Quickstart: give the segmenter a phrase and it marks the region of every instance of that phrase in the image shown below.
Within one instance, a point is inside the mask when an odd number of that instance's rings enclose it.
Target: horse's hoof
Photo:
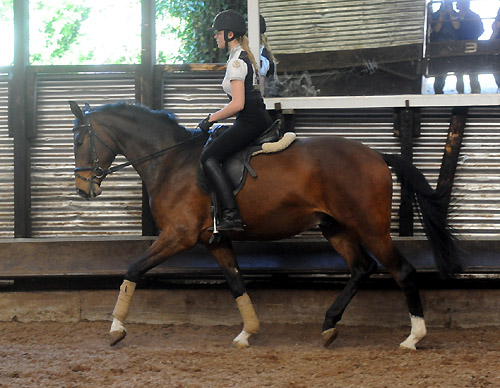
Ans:
[[[338,335],[338,331],[336,328],[332,328],[322,332],[322,336],[323,344],[324,347],[329,347],[334,341],[337,337]]]
[[[124,329],[123,331],[111,331],[110,334],[110,346],[114,346],[125,338],[127,333]]]
[[[412,346],[405,346],[402,342],[399,347],[401,348],[399,349],[411,351],[416,351],[416,347],[415,346],[411,347]]]
[[[412,339],[408,338],[408,339],[401,343],[400,346],[401,349],[410,350],[416,351],[416,341]]]
[[[250,346],[248,342],[249,341],[239,341],[233,340],[232,345],[234,348],[238,349],[242,349],[249,348]]]

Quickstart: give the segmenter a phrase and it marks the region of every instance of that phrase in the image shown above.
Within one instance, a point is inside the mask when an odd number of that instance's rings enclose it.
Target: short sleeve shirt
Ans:
[[[269,58],[265,55],[266,53],[265,47],[261,45],[260,50],[260,62],[261,60],[260,67],[260,75],[263,76],[267,76],[267,74],[270,69],[270,62]]]
[[[231,96],[231,86],[230,82],[234,80],[239,80],[244,81],[248,73],[248,69],[247,65],[243,60],[239,58],[242,51],[241,45],[238,45],[231,50],[229,58],[227,64],[226,73],[222,85],[224,92]]]

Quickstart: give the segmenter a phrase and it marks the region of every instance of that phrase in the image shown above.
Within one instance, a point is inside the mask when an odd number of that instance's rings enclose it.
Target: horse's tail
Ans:
[[[431,244],[436,265],[443,277],[447,278],[461,271],[455,244],[456,239],[453,235],[452,231],[447,222],[447,208],[448,204],[445,196],[441,193],[431,188],[424,175],[412,164],[408,162],[399,155],[389,154],[382,154],[384,161],[392,168],[398,179],[412,194],[413,200],[416,200],[419,205],[425,232]]]

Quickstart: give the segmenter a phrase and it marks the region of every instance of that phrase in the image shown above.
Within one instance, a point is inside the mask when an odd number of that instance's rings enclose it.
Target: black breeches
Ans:
[[[258,126],[237,120],[236,122],[221,135],[209,144],[204,150],[201,156],[201,162],[203,166],[210,157],[221,163],[236,152],[251,144],[256,139],[267,129],[267,125]]]

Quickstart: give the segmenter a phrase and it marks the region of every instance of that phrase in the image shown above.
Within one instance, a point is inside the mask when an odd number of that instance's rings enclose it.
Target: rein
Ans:
[[[95,145],[95,138],[99,141],[115,155],[119,154],[99,137],[93,128],[91,122],[79,126],[74,129],[75,130],[82,128],[86,128],[89,135],[90,148],[89,151],[92,162],[92,166],[74,168],[75,176],[82,180],[89,182],[94,182],[94,179],[99,179],[103,180],[107,175],[111,174],[131,165],[138,164],[148,160],[154,159],[175,148],[190,142],[203,135],[201,134],[194,135],[190,138],[173,145],[136,159],[118,165],[105,170],[99,166],[99,161]],[[79,173],[83,171],[93,171],[91,178],[82,177]]]

